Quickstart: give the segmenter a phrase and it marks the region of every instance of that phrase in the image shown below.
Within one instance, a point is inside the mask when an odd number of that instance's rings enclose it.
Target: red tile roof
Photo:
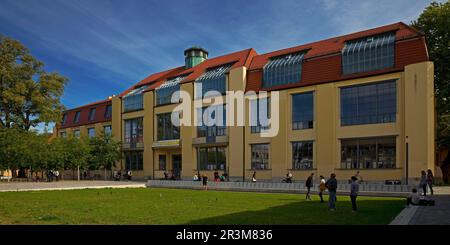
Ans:
[[[185,83],[194,81],[204,73],[207,69],[223,65],[225,64],[234,63],[231,69],[238,67],[244,66],[249,67],[252,57],[258,54],[256,52],[253,48],[244,50],[212,58],[206,60],[194,67],[187,69],[183,66],[161,72],[157,73],[151,75],[139,82],[120,94],[120,96],[124,96],[126,94],[130,91],[138,87],[145,85],[151,85],[144,91],[149,91],[156,88],[167,80],[178,76],[187,75],[180,83]]]
[[[64,125],[60,125],[59,128],[60,129],[75,127],[92,124],[104,122],[111,121],[111,118],[106,118],[105,116],[106,106],[113,104],[111,99],[104,100],[92,103],[75,108],[64,111],[63,115],[66,114],[66,122]],[[89,112],[92,107],[96,109],[94,120],[89,121]],[[80,112],[80,116],[78,124],[73,122],[75,115],[78,110]]]
[[[300,51],[307,51],[303,59],[302,76],[301,80],[296,83],[274,87],[265,90],[275,90],[330,82],[394,71],[403,70],[405,65],[428,60],[428,56],[423,36],[420,32],[405,24],[401,22],[397,23],[359,32],[315,42],[294,47],[254,56],[251,62],[247,78],[247,82],[246,91],[252,90],[256,91],[263,90],[261,87],[262,81],[262,69],[270,58]],[[341,70],[341,51],[345,44],[345,42],[365,37],[395,31],[396,33],[396,54],[395,67],[374,72],[359,73],[351,75],[343,76]]]

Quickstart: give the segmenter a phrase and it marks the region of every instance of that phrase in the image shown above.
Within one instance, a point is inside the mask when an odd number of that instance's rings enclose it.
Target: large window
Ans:
[[[166,155],[159,155],[159,170],[166,170]]]
[[[343,74],[348,74],[360,72],[364,72],[389,68],[394,66],[395,48],[395,33],[387,33],[381,35],[366,37],[362,39],[346,42],[346,43],[342,51]]]
[[[141,151],[132,151],[128,152],[124,152],[125,158],[125,166],[126,170],[133,170],[138,171],[143,170],[143,152]]]
[[[183,80],[185,76],[179,76],[168,80],[161,85],[157,88],[155,89],[156,97],[156,105],[159,105],[170,104],[171,102],[172,95],[176,92],[180,90],[180,86],[179,83]],[[176,100],[179,101],[179,95]]]
[[[382,123],[396,122],[396,80],[385,81],[385,82],[341,88],[340,92],[341,96],[341,126],[350,125]]]
[[[198,169],[201,170],[225,170],[226,168],[226,147],[200,147],[202,148],[198,148]]]
[[[124,96],[123,99],[123,108],[124,112],[126,112],[138,110],[143,109],[143,94],[144,90],[149,86],[145,85],[131,91]]]
[[[89,115],[88,119],[89,121],[93,121],[95,118],[96,108],[91,108],[89,112]]]
[[[270,129],[270,127],[268,119],[269,119],[271,114],[270,107],[270,97],[267,98],[264,98],[250,101],[250,108],[251,112],[250,113],[250,123],[251,133],[260,133],[262,129],[263,131],[266,130]]]
[[[251,147],[251,169],[254,170],[260,170],[269,169],[269,144],[252,144]]]
[[[233,64],[228,64],[215,68],[209,69],[196,80],[195,84],[196,94],[196,98],[203,98],[207,92],[212,91],[216,91],[221,94],[225,94],[226,89],[227,74]],[[201,91],[200,89],[201,86]]]
[[[313,128],[314,116],[314,92],[309,92],[305,93],[296,94],[292,95],[292,130],[305,129],[309,129]]]
[[[198,110],[197,117],[197,125],[203,125],[197,127],[197,137],[223,136],[227,134],[226,125],[226,104],[222,105],[208,107],[204,107]],[[204,115],[209,115],[212,121],[210,122],[204,120]],[[222,116],[219,116],[220,114],[221,112]]]
[[[275,57],[270,59],[268,63],[264,66],[263,73],[263,78],[262,87],[266,88],[288,84],[299,82],[301,80],[302,62],[304,54],[302,51],[302,53],[290,54],[279,57]]]
[[[137,143],[142,143],[143,141],[143,119],[141,116],[140,118],[136,118],[127,120],[125,120],[124,129],[124,140],[126,144],[131,144],[132,146]]]
[[[341,140],[341,168],[350,169],[364,169],[387,168],[396,168],[396,137],[377,137],[375,138],[351,139],[345,139]]]
[[[87,129],[88,133],[88,137],[91,138],[95,137],[95,128],[89,128]]]
[[[313,167],[313,141],[300,141],[298,142],[292,142],[293,164],[292,168],[301,170],[302,169],[312,169]]]
[[[77,111],[75,114],[73,121],[73,123],[78,123],[80,118],[81,111]]]
[[[107,118],[111,118],[112,114],[112,105],[107,105],[105,109],[104,117]]]
[[[180,135],[180,130],[178,126],[172,124],[171,117],[172,113],[170,111],[169,113],[159,114],[157,116],[157,139],[160,140],[166,140],[179,139]]]

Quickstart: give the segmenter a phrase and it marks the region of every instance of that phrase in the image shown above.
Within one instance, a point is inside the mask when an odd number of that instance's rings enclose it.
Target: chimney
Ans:
[[[189,48],[184,51],[185,59],[185,68],[188,69],[197,65],[207,59],[208,53],[205,49],[202,48],[197,46],[192,46],[194,47]]]

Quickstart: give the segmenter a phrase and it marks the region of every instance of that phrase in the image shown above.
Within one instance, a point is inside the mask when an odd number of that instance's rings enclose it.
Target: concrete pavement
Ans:
[[[112,188],[145,188],[145,182],[129,181],[101,181],[97,180],[91,181],[92,180],[74,181],[71,180],[69,181],[40,182],[0,182],[0,192],[23,191],[51,190],[62,190],[85,189]]]

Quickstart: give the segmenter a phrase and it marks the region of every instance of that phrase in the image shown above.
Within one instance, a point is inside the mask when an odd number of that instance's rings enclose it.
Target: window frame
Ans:
[[[379,81],[361,84],[339,87],[339,92],[340,113],[339,117],[341,127],[349,126],[374,124],[393,123],[397,123],[398,103],[398,79],[388,79],[390,80]],[[375,113],[369,114],[367,113],[368,109],[360,110],[360,106],[374,107]],[[387,89],[381,89],[382,86],[393,85]],[[368,90],[369,86],[375,86],[375,90]],[[370,103],[366,102],[371,99],[376,99]],[[389,107],[386,106],[389,101],[392,103]],[[372,92],[367,96],[362,93]],[[389,91],[386,93],[380,93],[380,91]],[[389,96],[395,96],[394,100]],[[383,110],[391,110],[390,112],[386,112]],[[352,112],[351,106],[355,107]]]
[[[291,112],[291,118],[292,130],[299,130],[312,129],[314,128],[315,116],[315,91],[306,91],[308,92],[303,92],[291,94],[291,103],[292,107]],[[294,102],[295,96],[308,96],[306,95],[311,95],[311,103],[312,107],[311,111],[312,115],[311,120],[303,121],[294,121],[295,109],[296,102],[295,104]],[[302,105],[300,105],[300,111],[303,111]],[[303,120],[304,118],[305,120],[306,116],[301,116]],[[307,123],[307,126],[304,125]]]

